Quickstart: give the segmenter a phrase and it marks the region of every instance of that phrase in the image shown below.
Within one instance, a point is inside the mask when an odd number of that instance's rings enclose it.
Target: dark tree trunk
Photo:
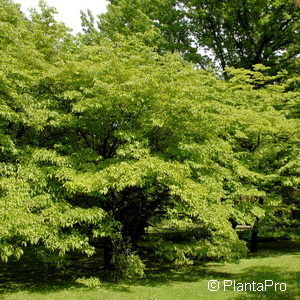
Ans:
[[[116,256],[116,249],[115,244],[112,240],[111,238],[105,238],[104,247],[104,269],[107,270],[113,270],[115,266]]]
[[[107,205],[106,210],[110,211],[114,219],[122,225],[121,234],[118,238],[114,239],[107,237],[104,241],[104,270],[111,271],[121,272],[123,271],[118,269],[125,267],[120,265],[125,262],[118,260],[124,256],[126,257],[134,251],[138,250],[138,243],[145,234],[145,230],[148,226],[148,222],[151,217],[156,214],[157,209],[168,200],[168,190],[163,186],[158,185],[156,191],[151,194],[147,194],[144,188],[131,187],[126,189],[121,192],[111,191],[112,201],[108,202]]]
[[[256,220],[253,226],[251,234],[250,253],[251,252],[257,252],[258,236],[258,218],[256,218]]]
[[[235,229],[238,224],[235,219],[231,218],[229,218],[229,222],[230,222],[233,229]]]

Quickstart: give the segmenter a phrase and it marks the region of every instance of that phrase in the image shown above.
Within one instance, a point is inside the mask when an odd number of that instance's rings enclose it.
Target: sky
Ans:
[[[84,11],[90,8],[94,16],[95,16],[106,11],[107,1],[105,0],[46,0],[46,2],[49,6],[53,6],[57,9],[58,13],[56,16],[56,20],[64,22],[66,25],[72,29],[74,33],[81,31],[80,9]],[[28,9],[33,7],[37,7],[39,0],[14,0],[14,2],[21,4],[21,8],[24,13],[28,14]]]

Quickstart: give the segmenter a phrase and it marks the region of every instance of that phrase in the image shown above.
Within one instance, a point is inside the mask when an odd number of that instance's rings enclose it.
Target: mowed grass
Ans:
[[[300,299],[300,242],[283,242],[260,243],[259,252],[244,259],[237,264],[208,263],[203,265],[174,267],[153,262],[151,268],[147,269],[147,275],[144,279],[132,281],[125,281],[114,284],[110,283],[103,283],[101,288],[89,289],[78,286],[73,280],[82,276],[83,271],[87,275],[87,269],[94,273],[97,266],[87,261],[82,263],[82,268],[77,270],[70,268],[68,272],[44,272],[36,267],[32,273],[34,263],[28,264],[24,263],[22,268],[13,263],[9,268],[1,264],[0,287],[0,299],[41,300],[45,299],[82,300],[105,300],[126,300],[155,299],[159,300],[218,299]],[[279,285],[276,292],[272,286],[263,292],[248,290],[243,292],[235,291],[229,286],[225,291],[222,284],[223,280],[234,280],[238,283],[263,283],[267,280],[271,280],[275,283],[286,283],[286,291],[279,291]],[[221,291],[208,291],[208,280],[219,280]]]

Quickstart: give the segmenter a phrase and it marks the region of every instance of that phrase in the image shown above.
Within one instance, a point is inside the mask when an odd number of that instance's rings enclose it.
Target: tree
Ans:
[[[101,34],[113,39],[118,37],[118,35],[130,36],[135,35],[148,45],[156,48],[157,52],[178,52],[188,60],[198,63],[204,59],[197,53],[197,49],[192,45],[193,41],[190,37],[189,29],[185,22],[185,12],[179,9],[175,9],[177,4],[176,0],[160,1],[142,1],[138,0],[124,1],[112,1],[108,8],[108,12],[98,16],[99,20],[98,26]]]
[[[198,1],[177,1],[173,0],[155,1],[135,1],[127,4],[123,1],[114,1],[108,8],[108,12],[99,19],[104,21],[102,26],[100,21],[100,27],[110,28],[109,33],[116,29],[120,33],[126,28],[131,28],[131,33],[144,31],[144,29],[132,27],[134,23],[125,11],[134,4],[135,10],[147,17],[147,22],[152,21],[152,25],[158,28],[166,42],[160,47],[169,51],[175,50],[182,53],[184,57],[203,66],[207,65],[209,57],[203,53],[207,49],[217,66],[223,70],[227,67],[231,67],[251,69],[254,64],[263,64],[270,67],[273,75],[279,70],[287,69],[294,73],[295,65],[294,61],[299,53],[299,9],[292,1],[280,0],[274,1],[268,0],[260,1],[246,0],[240,1],[236,0],[224,1],[215,0],[211,1],[204,0]]]
[[[227,220],[226,207],[208,198],[208,188],[193,177],[189,166],[185,164],[178,148],[180,144],[184,145],[187,135],[191,141],[200,138],[200,132],[206,140],[203,127],[199,132],[196,125],[202,112],[195,109],[198,100],[189,94],[191,85],[201,80],[194,69],[176,56],[161,57],[150,49],[133,41],[129,42],[121,41],[116,44],[103,41],[101,47],[88,47],[81,50],[65,64],[49,70],[51,75],[40,88],[51,98],[64,106],[64,112],[72,118],[69,129],[60,130],[60,135],[63,142],[59,143],[56,135],[53,141],[50,134],[42,148],[53,149],[56,143],[56,155],[69,156],[71,164],[57,169],[54,174],[58,185],[63,185],[70,204],[83,208],[98,207],[105,211],[111,219],[113,231],[108,233],[102,232],[102,223],[90,229],[96,238],[100,234],[106,237],[105,248],[105,267],[114,269],[120,260],[125,259],[127,254],[135,250],[150,224],[158,222],[158,219],[179,219],[184,224],[197,224],[208,232],[205,238],[201,240],[202,247],[194,241],[188,248],[197,250],[190,252],[189,257],[203,257],[232,258],[239,254],[242,246]],[[209,245],[207,252],[203,250],[205,244]],[[185,128],[190,128],[191,132],[187,134]],[[185,94],[189,102],[183,101]],[[67,150],[64,144],[70,145]],[[223,241],[224,234],[228,237]],[[194,117],[190,115],[193,110]],[[110,66],[109,72],[106,65]],[[235,245],[236,251],[231,246]]]
[[[65,254],[71,251],[78,251],[90,255],[94,252],[93,242],[100,237],[105,237],[105,267],[110,268],[125,268],[129,262],[142,267],[138,257],[128,251],[139,242],[152,217],[171,214],[170,209],[184,212],[212,230],[204,242],[213,246],[209,253],[204,251],[201,256],[214,256],[214,247],[223,249],[217,256],[224,259],[238,256],[242,245],[228,223],[224,208],[205,199],[198,201],[205,190],[201,184],[192,180],[188,167],[172,158],[167,149],[184,137],[183,125],[189,117],[189,110],[193,109],[193,98],[189,106],[180,100],[179,95],[188,93],[188,85],[183,90],[178,89],[195,71],[176,56],[161,57],[150,49],[134,41],[113,43],[103,40],[102,47],[83,47],[69,51],[52,43],[57,33],[52,31],[46,49],[57,49],[55,56],[45,55],[44,47],[40,48],[36,39],[41,29],[36,27],[20,13],[16,5],[5,0],[1,22],[7,30],[7,41],[1,43],[2,74],[1,115],[1,189],[0,248],[2,260],[7,261],[10,256],[20,257],[27,246],[35,246],[43,260],[61,263]],[[220,211],[218,217],[205,207],[211,205]],[[213,241],[224,234],[228,235],[227,240]],[[21,33],[18,40],[11,38],[17,31]]]
[[[148,238],[147,245],[160,255],[178,264],[207,259],[230,260],[240,257],[246,250],[244,242],[240,241],[230,222],[232,218],[248,224],[265,213],[265,204],[275,198],[270,191],[280,179],[296,189],[299,184],[297,177],[297,155],[299,148],[298,121],[280,107],[284,101],[291,103],[300,97],[295,91],[284,92],[287,86],[266,85],[257,90],[257,84],[270,78],[263,75],[263,66],[256,66],[254,71],[231,69],[232,77],[227,83],[206,71],[199,71],[176,54],[159,54],[136,38],[101,39],[99,45],[84,45],[71,40],[70,47],[56,47],[57,30],[51,33],[46,49],[56,49],[55,55],[45,55],[44,48],[40,48],[35,39],[43,26],[33,26],[35,20],[26,20],[15,5],[8,1],[2,1],[1,25],[7,29],[1,44],[1,120],[0,219],[0,252],[2,260],[7,261],[10,256],[20,257],[27,246],[34,246],[45,261],[61,263],[68,252],[74,251],[91,255],[95,253],[95,247],[102,244],[104,248],[104,268],[129,276],[142,275],[144,266],[138,254],[140,242]],[[146,231],[163,226],[181,236],[181,243],[172,242],[162,233],[155,237]],[[10,37],[17,33],[18,40]],[[274,189],[275,196],[280,194]]]
[[[95,19],[91,10],[88,10],[85,12],[81,10],[81,22],[83,33],[84,34],[78,32],[77,37],[80,42],[80,43],[88,45],[90,44],[99,43],[101,39],[101,36],[98,30],[96,29],[95,24]]]
[[[56,57],[62,48],[66,51],[70,51],[75,46],[72,42],[74,38],[70,33],[71,29],[68,28],[64,23],[56,21],[55,16],[57,13],[56,7],[49,7],[44,0],[40,0],[38,4],[38,8],[36,10],[35,8],[31,9],[30,19],[31,19],[29,24],[33,35],[32,39],[38,51],[43,54],[45,59],[52,62],[55,61]]]
[[[228,66],[250,69],[256,64],[262,64],[272,67],[272,71],[276,72],[278,66],[281,68],[289,68],[293,58],[299,53],[299,37],[297,32],[299,25],[299,11],[290,1],[241,1],[229,1],[225,2],[215,1],[209,3],[205,1],[198,3],[192,1],[189,5],[189,10],[192,17],[193,31],[199,44],[207,47],[211,49],[220,62],[223,70]]]
[[[299,121],[292,112],[295,107],[293,103],[299,102],[298,92],[286,92],[289,84],[278,86],[262,84],[262,81],[269,82],[275,82],[276,78],[270,80],[270,76],[263,75],[265,67],[256,64],[255,71],[229,69],[229,74],[234,77],[229,81],[241,82],[241,88],[245,82],[253,86],[255,90],[258,83],[264,86],[256,90],[263,98],[259,101],[252,90],[251,104],[251,108],[266,115],[261,118],[252,114],[250,119],[247,112],[242,113],[245,119],[239,117],[231,119],[234,114],[228,114],[231,121],[227,120],[226,125],[233,147],[240,157],[239,161],[244,166],[238,170],[242,183],[239,195],[234,193],[228,198],[235,203],[232,217],[236,224],[250,224],[254,226],[252,238],[253,243],[252,250],[256,250],[257,234],[264,227],[275,227],[282,228],[298,222],[292,218],[292,210],[300,207],[297,198],[297,194],[299,190],[299,177],[297,158],[299,154]],[[244,190],[245,186],[252,187],[254,193]],[[234,131],[229,127],[232,126],[237,130],[233,136],[229,133]],[[284,106],[284,114],[282,109]]]

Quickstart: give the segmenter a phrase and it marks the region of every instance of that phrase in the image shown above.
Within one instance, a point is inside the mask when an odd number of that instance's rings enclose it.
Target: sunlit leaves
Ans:
[[[42,5],[42,13],[34,12],[30,21],[16,15],[24,36],[20,36],[20,52],[11,53],[11,47],[17,47],[12,40],[3,42],[1,72],[0,153],[1,157],[0,176],[0,251],[5,262],[9,256],[19,257],[22,253],[19,249],[34,245],[44,250],[49,261],[62,258],[67,252],[76,251],[92,255],[94,250],[91,245],[104,237],[119,243],[118,247],[124,249],[128,243],[136,246],[146,233],[146,229],[162,224],[179,229],[196,228],[196,232],[184,246],[170,245],[162,239],[153,243],[170,259],[180,263],[203,258],[232,259],[241,255],[245,248],[230,224],[229,219],[245,224],[253,224],[255,219],[270,215],[271,207],[284,203],[282,190],[287,187],[293,192],[299,189],[299,120],[294,119],[300,94],[288,88],[294,83],[290,80],[280,85],[275,82],[284,78],[283,74],[272,76],[264,74],[268,69],[258,64],[251,70],[227,69],[230,78],[227,82],[208,72],[198,70],[175,54],[160,54],[145,46],[138,37],[129,38],[117,37],[113,40],[101,38],[99,45],[82,45],[69,40],[64,26],[53,21],[53,10]],[[12,22],[6,14],[2,21],[13,31]],[[132,14],[132,22],[139,26],[138,20]]]

